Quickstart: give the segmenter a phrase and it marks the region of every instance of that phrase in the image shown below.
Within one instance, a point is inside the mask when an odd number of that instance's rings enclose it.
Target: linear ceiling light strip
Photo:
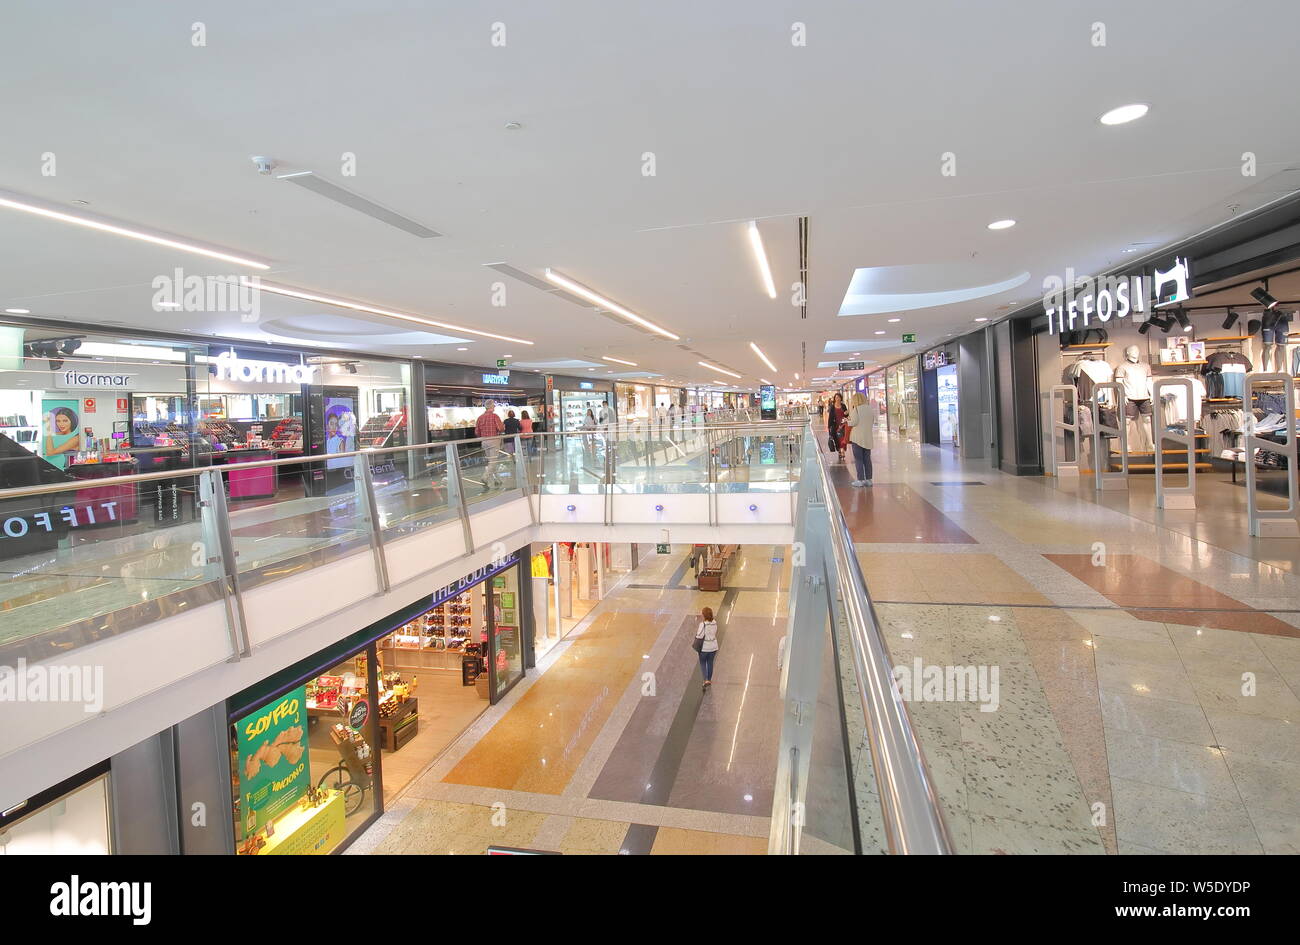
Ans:
[[[80,215],[68,213],[9,198],[0,195],[0,206],[18,210],[35,215],[149,243],[261,270],[270,270],[268,264],[248,258],[161,236]]]
[[[671,340],[681,340],[679,336],[630,311],[626,308],[585,286],[558,273],[548,267],[545,271],[545,276],[548,281],[584,298],[601,308],[606,309]]]
[[[533,346],[534,342],[524,339],[462,326],[384,309],[357,302],[319,295],[268,283],[258,280],[244,282],[251,288],[280,295],[334,306],[462,333],[466,333]]]

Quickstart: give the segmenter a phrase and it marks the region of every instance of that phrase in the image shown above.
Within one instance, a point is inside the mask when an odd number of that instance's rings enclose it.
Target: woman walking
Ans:
[[[847,413],[846,407],[841,394],[837,391],[832,400],[827,415],[828,446],[832,452],[836,453],[841,463],[845,461],[845,444],[844,429]]]
[[[711,608],[703,607],[701,615],[701,620],[698,626],[694,646],[699,655],[700,666],[703,679],[703,687],[707,690],[711,686],[714,663],[719,646],[717,639],[718,626],[714,618],[714,614]]]
[[[875,433],[876,412],[863,393],[857,392],[852,395],[850,409],[846,421],[849,428],[849,435],[857,476],[850,484],[856,487],[871,486],[873,474],[871,451]]]

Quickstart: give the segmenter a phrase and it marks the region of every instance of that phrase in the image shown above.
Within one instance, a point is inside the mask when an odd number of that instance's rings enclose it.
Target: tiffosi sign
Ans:
[[[1044,304],[1049,333],[1055,334],[1088,328],[1095,322],[1103,323],[1131,316],[1137,321],[1147,321],[1151,316],[1147,310],[1184,301],[1190,298],[1190,270],[1186,258],[1176,258],[1167,271],[1155,270],[1152,276],[1110,276],[1075,281],[1073,269],[1067,269],[1065,279],[1052,274],[1043,280]]]
[[[215,358],[211,365],[217,380],[226,380],[242,382],[257,382],[287,384],[312,384],[317,366],[312,365],[242,359],[231,352],[223,352]]]

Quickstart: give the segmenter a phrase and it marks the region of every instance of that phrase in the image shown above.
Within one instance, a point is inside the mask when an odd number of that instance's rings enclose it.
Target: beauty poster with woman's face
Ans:
[[[48,461],[61,469],[67,466],[68,458],[83,448],[81,431],[80,404],[77,399],[42,399],[42,419],[43,423],[41,455]]]

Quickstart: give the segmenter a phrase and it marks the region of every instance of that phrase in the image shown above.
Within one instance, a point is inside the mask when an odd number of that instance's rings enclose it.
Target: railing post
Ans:
[[[447,476],[449,495],[449,505],[454,502],[457,506],[462,524],[466,554],[472,554],[475,548],[459,462],[457,445],[450,441],[446,446],[447,465],[448,469]]]
[[[615,450],[611,448],[610,441],[607,437],[605,444],[604,493],[604,522],[607,527],[613,524],[613,487],[616,467]]]
[[[200,514],[205,564],[221,564],[222,573],[218,580],[220,586],[232,648],[231,662],[251,656],[251,644],[241,595],[237,562],[230,527],[224,484],[220,469],[208,468],[198,471]]]
[[[369,528],[371,549],[374,562],[379,593],[383,594],[391,590],[386,562],[381,522],[374,488],[373,475],[368,454],[353,456],[353,481],[356,492]]]
[[[529,506],[531,519],[534,525],[540,524],[538,507],[533,500],[534,489],[530,474],[530,465],[524,451],[524,439],[519,435],[514,435],[515,478]]]

